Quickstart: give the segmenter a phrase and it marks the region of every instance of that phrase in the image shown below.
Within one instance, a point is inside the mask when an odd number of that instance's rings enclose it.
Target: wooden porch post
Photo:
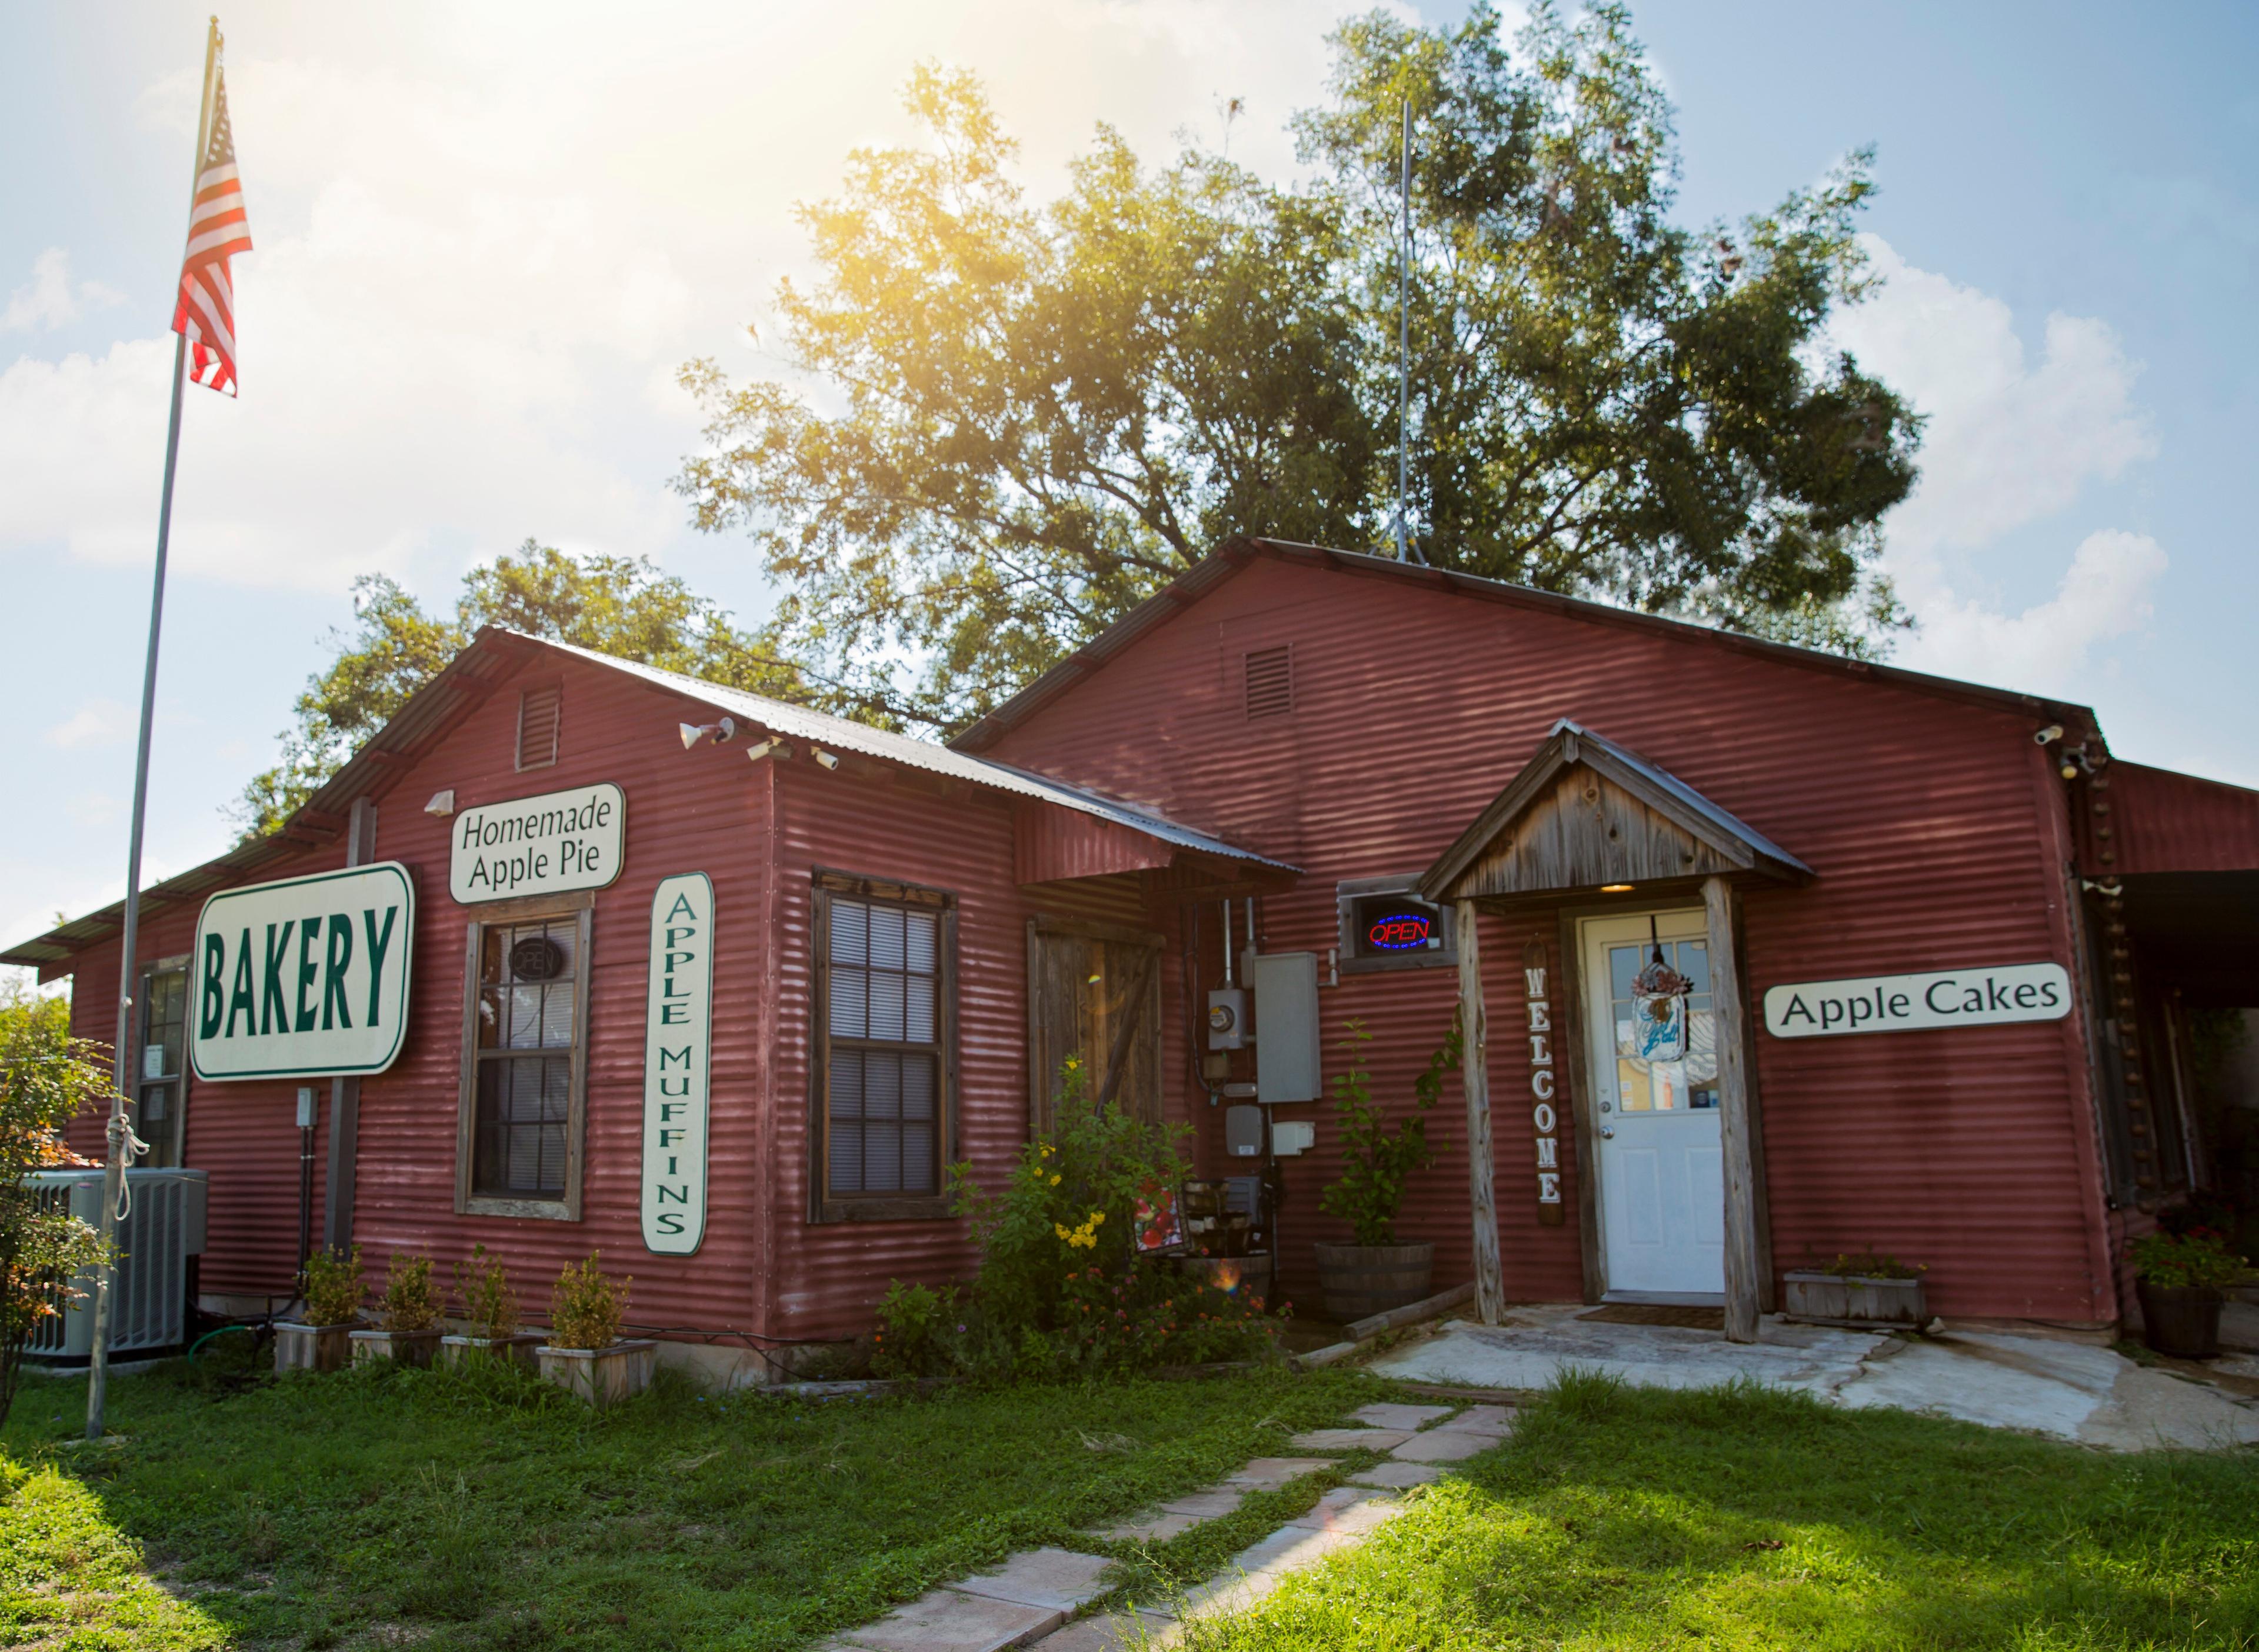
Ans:
[[[1757,1341],[1761,1277],[1753,1129],[1748,1081],[1749,1051],[1740,968],[1735,949],[1735,890],[1725,878],[1712,875],[1703,884],[1721,1113],[1724,1194],[1724,1325],[1727,1340],[1749,1343]]]
[[[1483,1323],[1499,1325],[1503,1314],[1503,1286],[1493,1186],[1493,1150],[1486,1075],[1486,1018],[1481,978],[1475,904],[1464,899],[1455,903],[1463,1036],[1462,1073],[1468,1117],[1469,1168],[1478,1305]]]

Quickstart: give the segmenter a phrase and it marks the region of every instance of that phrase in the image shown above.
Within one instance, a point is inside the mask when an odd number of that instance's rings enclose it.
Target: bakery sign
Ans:
[[[229,1080],[379,1073],[389,1067],[401,1050],[406,1022],[414,934],[414,887],[406,867],[387,862],[226,890],[208,899],[199,915],[191,957],[195,979],[189,1048],[195,1071],[204,1080]]]
[[[1792,1038],[2060,1020],[2070,1012],[2072,989],[2066,971],[2054,961],[1955,969],[1921,973],[1787,984],[1771,986],[1764,996],[1766,1030],[1777,1037]]]

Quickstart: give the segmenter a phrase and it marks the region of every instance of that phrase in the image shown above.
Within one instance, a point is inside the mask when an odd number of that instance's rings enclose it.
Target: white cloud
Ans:
[[[47,731],[46,738],[51,744],[66,749],[105,746],[132,737],[139,729],[135,711],[116,700],[99,697],[84,701],[70,716]]]
[[[1215,133],[1220,96],[1246,97],[1232,153],[1269,171],[1293,166],[1286,117],[1321,95],[1334,0],[1071,0],[1037,9],[1014,0],[877,0],[842,10],[658,4],[623,33],[616,7],[517,5],[293,19],[294,56],[262,59],[253,32],[239,28],[228,78],[255,251],[236,260],[242,398],[189,390],[173,540],[182,571],[258,586],[335,590],[363,570],[405,573],[424,555],[490,554],[526,537],[654,554],[683,531],[684,507],[666,488],[673,456],[695,444],[695,412],[670,374],[690,354],[727,352],[807,247],[792,204],[837,192],[849,147],[907,138],[897,92],[916,61],[929,57],[979,71],[1022,150],[1030,192],[1047,195],[1105,119],[1158,161],[1187,126]],[[0,374],[0,548],[54,542],[100,563],[145,564],[154,524],[172,340],[161,333],[54,360],[25,356]],[[184,139],[196,111],[196,77],[175,75],[140,95],[144,124]],[[60,265],[27,303],[42,317],[69,298]]]
[[[61,247],[49,247],[35,258],[30,282],[13,289],[4,310],[0,310],[0,332],[51,331],[79,318],[87,310],[108,307],[123,302],[123,295],[99,282],[72,283],[68,253]]]
[[[2015,530],[2058,516],[2094,484],[2113,481],[2156,452],[2156,439],[2132,393],[2140,366],[2127,359],[2113,330],[2099,319],[2056,313],[2046,319],[2039,360],[2031,360],[2009,307],[1997,297],[1906,263],[1885,240],[1862,237],[1882,284],[1875,296],[1836,317],[1830,335],[1866,368],[1907,395],[1927,420],[1917,489],[1888,519],[1885,565],[1922,628],[1898,651],[1901,664],[2036,690],[2073,694],[2099,644],[2138,630],[2151,615],[2149,592],[2169,566],[2165,551],[2149,537],[2109,528],[2088,533],[2076,547],[2052,597],[2020,605],[1985,589],[1971,556]]]

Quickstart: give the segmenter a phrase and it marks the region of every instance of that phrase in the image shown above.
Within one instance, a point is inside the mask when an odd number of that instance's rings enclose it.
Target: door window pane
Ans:
[[[1715,1037],[1706,940],[1682,938],[1610,946],[1607,952],[1611,994],[1611,1023],[1617,1060],[1618,1107],[1626,1112],[1692,1111],[1717,1106]],[[1691,989],[1681,1004],[1635,996],[1635,979],[1658,949],[1664,963],[1685,978]],[[1666,1002],[1665,1016],[1654,1014],[1657,1002]]]

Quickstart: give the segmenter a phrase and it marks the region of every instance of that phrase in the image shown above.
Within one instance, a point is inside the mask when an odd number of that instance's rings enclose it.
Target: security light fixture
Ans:
[[[451,788],[436,792],[424,807],[424,813],[436,816],[450,816],[455,810],[455,792]]]
[[[816,763],[827,771],[836,771],[839,764],[839,758],[835,754],[820,749],[811,748],[811,754]]]
[[[1601,893],[1614,894],[1632,892],[1636,887],[1630,883],[1616,883],[1600,887]]]
[[[702,739],[709,739],[718,744],[730,743],[736,737],[737,726],[733,719],[724,716],[716,723],[696,725],[683,723],[677,725],[685,751],[695,748]]]
[[[2052,744],[2063,738],[2066,731],[2062,724],[2051,724],[2034,733],[2035,744],[2043,746]]]
[[[758,762],[766,758],[773,756],[780,760],[788,759],[792,755],[792,748],[780,737],[772,736],[747,748],[746,756],[750,761]]]

